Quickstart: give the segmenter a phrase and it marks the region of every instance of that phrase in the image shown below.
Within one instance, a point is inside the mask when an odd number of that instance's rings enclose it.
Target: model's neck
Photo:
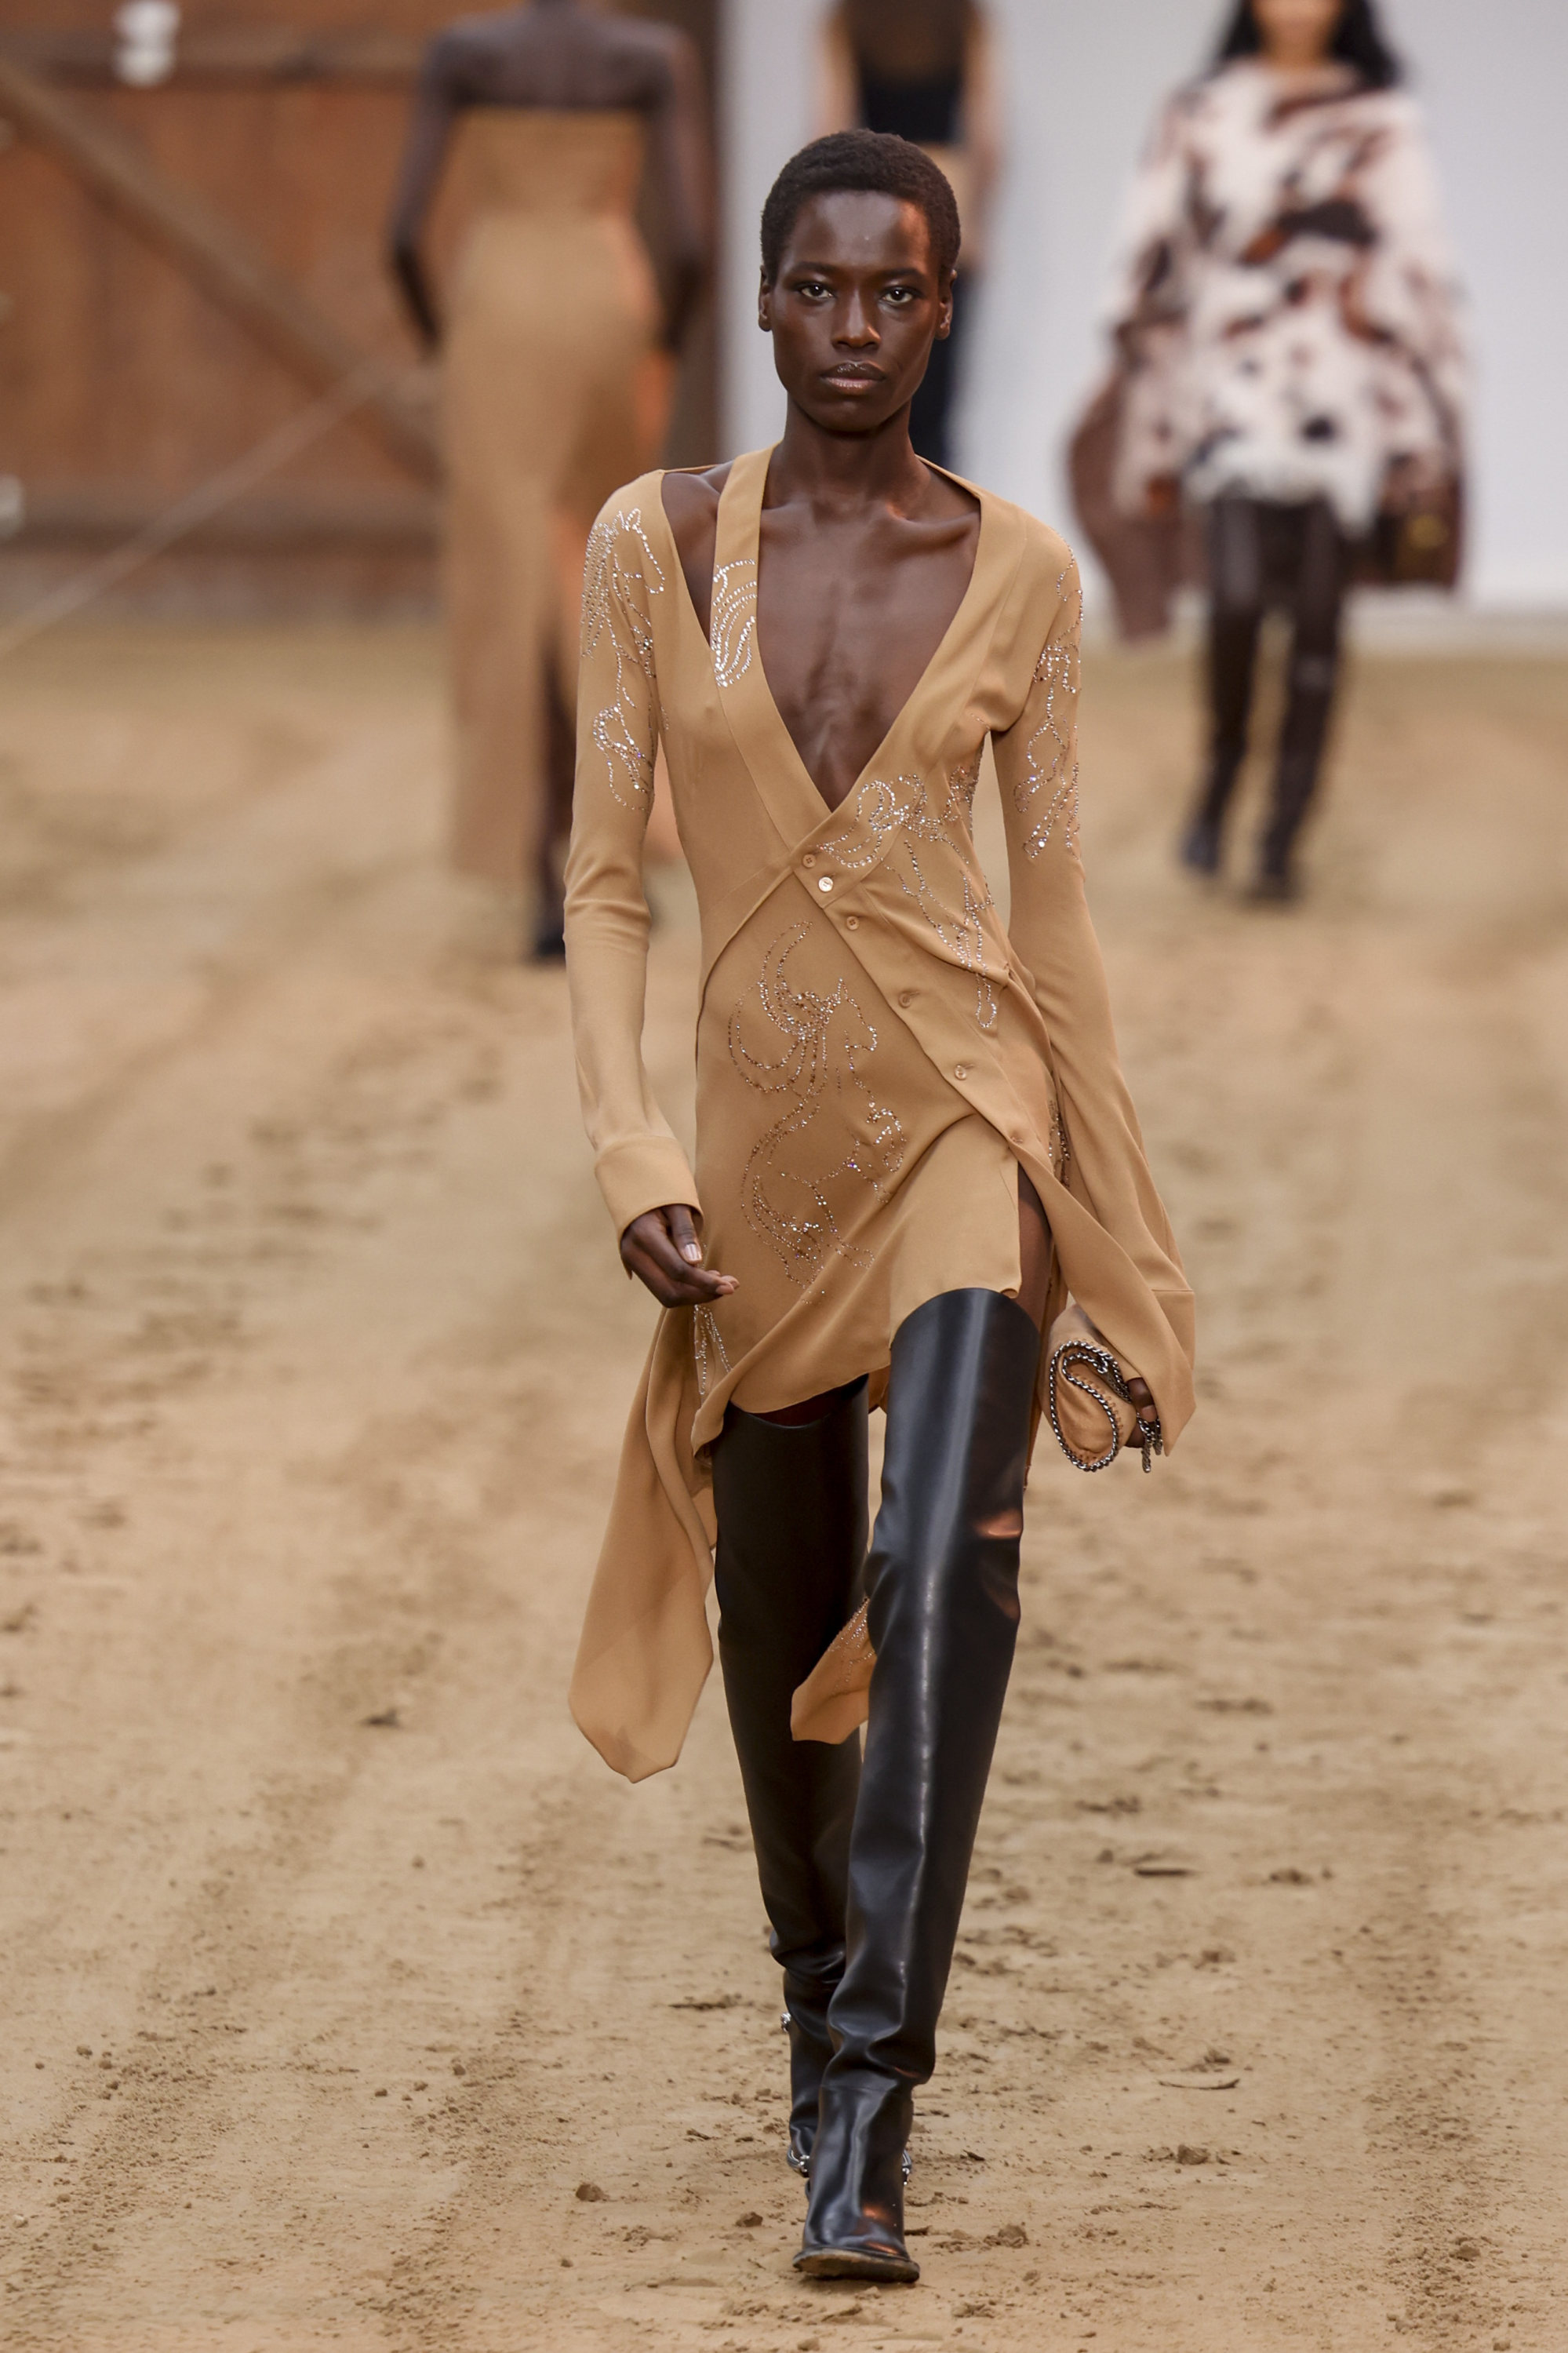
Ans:
[[[1281,79],[1302,81],[1330,78],[1343,71],[1343,68],[1329,50],[1294,49],[1288,47],[1266,47],[1259,53],[1264,63]]]
[[[856,435],[827,433],[790,402],[784,430],[770,467],[770,491],[776,501],[804,499],[815,505],[845,508],[879,504],[900,507],[923,495],[929,477],[910,439],[908,407],[899,412],[881,427]]]

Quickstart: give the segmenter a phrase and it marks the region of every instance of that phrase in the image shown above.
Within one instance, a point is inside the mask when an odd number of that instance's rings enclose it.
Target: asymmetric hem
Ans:
[[[1017,1169],[1025,1169],[1044,1202],[1055,1242],[1052,1313],[1069,1288],[1117,1352],[1151,1383],[1169,1444],[1192,1412],[1193,1303],[1122,1077],[1079,860],[1076,738],[1080,598],[1071,552],[1024,511],[979,490],[980,538],[968,590],[920,683],[841,807],[828,810],[772,700],[757,645],[755,589],[769,451],[736,460],[719,505],[710,643],[688,591],[655,473],[618,493],[595,525],[585,583],[576,814],[567,880],[567,941],[580,1083],[597,1173],[617,1233],[644,1210],[680,1201],[701,1209],[706,1257],[740,1283],[713,1305],[661,1314],[630,1423],[571,1693],[576,1721],[611,1765],[635,1780],[674,1762],[712,1657],[704,1606],[714,1531],[705,1451],[731,1403],[764,1412],[887,1368],[893,1334],[917,1306],[950,1289],[1018,1289]],[[648,922],[639,865],[659,739],[702,919],[695,1176],[652,1097],[640,1051]],[[988,735],[1002,788],[1013,911],[1005,932],[973,844],[972,807]]]

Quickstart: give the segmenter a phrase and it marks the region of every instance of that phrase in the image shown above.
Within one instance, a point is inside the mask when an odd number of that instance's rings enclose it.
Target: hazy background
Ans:
[[[1466,596],[1493,610],[1568,607],[1568,441],[1562,420],[1568,366],[1568,152],[1560,112],[1568,80],[1568,7],[1549,0],[1386,0],[1385,12],[1427,112],[1453,235],[1472,300],[1478,386],[1472,443],[1472,532]],[[1100,364],[1094,316],[1127,176],[1160,97],[1205,58],[1225,11],[1217,0],[989,0],[1001,37],[1010,145],[991,279],[974,341],[963,438],[966,470],[1054,522],[1069,519],[1059,459],[1065,433]],[[816,0],[731,0],[722,100],[729,143],[723,320],[727,435],[732,448],[757,446],[776,433],[781,399],[765,343],[753,327],[757,212],[777,165],[812,132],[812,34],[822,12]]]

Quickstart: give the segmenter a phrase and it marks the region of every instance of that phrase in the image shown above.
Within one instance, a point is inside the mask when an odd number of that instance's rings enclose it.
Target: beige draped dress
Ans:
[[[1076,736],[1080,601],[1075,560],[1058,536],[1019,509],[982,491],[978,553],[966,595],[922,680],[841,807],[826,808],[772,699],[758,647],[755,602],[767,451],[736,460],[720,503],[710,645],[690,601],[655,473],[616,494],[594,526],[584,593],[576,818],[568,872],[567,939],[578,1069],[597,1176],[616,1234],[644,1210],[679,1201],[700,1208],[708,1259],[740,1282],[712,1307],[661,1314],[630,1419],[571,1693],[576,1721],[611,1765],[634,1780],[674,1763],[712,1656],[705,1605],[714,1532],[706,1450],[730,1403],[766,1412],[869,1373],[876,1398],[896,1328],[922,1302],[952,1288],[1018,1289],[1017,1168],[1025,1167],[1046,1206],[1057,1248],[1054,1309],[1068,1287],[1119,1355],[1150,1381],[1169,1443],[1192,1412],[1193,1303],[1119,1063],[1101,959],[1087,908],[1079,848]],[[640,1051],[648,925],[639,864],[660,739],[702,917],[695,1175],[653,1097]],[[987,736],[1000,781],[1011,877],[1011,915],[1005,930],[974,849],[971,814]]]
[[[526,884],[540,834],[548,684],[553,670],[566,711],[574,709],[583,556],[593,518],[609,493],[657,456],[668,412],[672,364],[656,346],[659,308],[651,268],[632,216],[644,159],[645,127],[638,114],[482,107],[463,113],[456,161],[468,223],[452,286],[443,385],[444,437],[448,470],[447,582],[456,744],[452,850],[458,867],[517,889]]]

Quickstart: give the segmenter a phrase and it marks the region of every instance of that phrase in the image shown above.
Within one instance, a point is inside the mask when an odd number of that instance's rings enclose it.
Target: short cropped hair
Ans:
[[[944,174],[921,148],[895,134],[855,129],[823,136],[796,153],[782,169],[764,203],[761,225],[763,276],[769,287],[775,283],[786,243],[801,210],[815,196],[841,192],[879,192],[918,206],[928,223],[933,257],[940,277],[955,269],[961,246],[961,226],[954,192]]]

